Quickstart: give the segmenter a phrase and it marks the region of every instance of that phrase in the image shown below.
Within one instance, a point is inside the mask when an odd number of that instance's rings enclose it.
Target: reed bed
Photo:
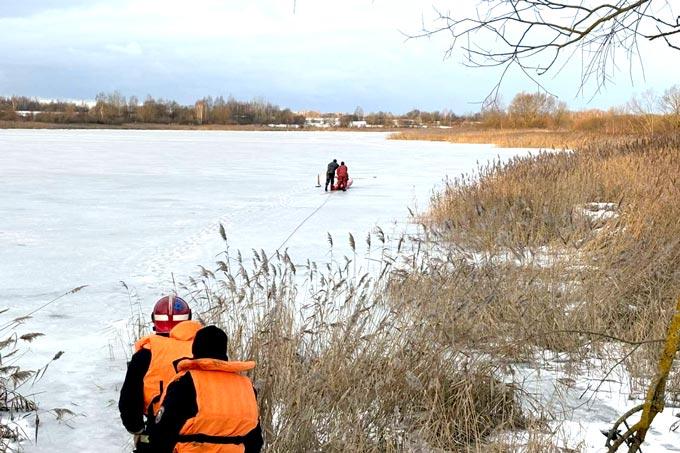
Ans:
[[[390,135],[389,139],[400,140],[412,140],[443,141],[462,144],[492,144],[504,148],[531,148],[554,149],[571,149],[579,147],[598,136],[593,133],[569,130],[525,129],[492,129],[470,128],[457,128],[455,129],[416,129],[398,132]]]
[[[664,115],[647,113],[631,114],[608,112],[570,112],[561,120],[559,125],[531,128],[521,127],[518,119],[508,115],[482,117],[482,121],[476,123],[458,124],[451,128],[417,128],[399,131],[389,135],[390,139],[405,140],[445,141],[466,144],[492,144],[505,148],[567,149],[580,149],[588,146],[592,143],[605,139],[630,141],[639,138],[651,138],[662,135],[677,134],[680,129],[680,124],[677,115]]]
[[[573,152],[546,153],[516,158],[504,166],[497,162],[480,168],[476,178],[464,177],[449,182],[443,192],[433,197],[431,210],[424,220],[433,231],[437,243],[447,250],[482,258],[481,270],[490,263],[488,273],[497,275],[499,290],[489,303],[476,302],[478,314],[468,321],[470,331],[480,330],[473,343],[479,346],[484,330],[475,325],[484,319],[510,347],[509,353],[527,352],[527,344],[579,355],[603,353],[602,346],[614,342],[624,345],[620,356],[641,388],[653,374],[654,363],[680,288],[680,138],[676,133],[644,139],[605,139],[596,141]],[[669,390],[669,398],[677,400],[678,376],[676,372]],[[450,323],[462,323],[460,316]]]
[[[526,428],[532,416],[522,411],[520,389],[503,379],[503,363],[482,353],[471,353],[455,332],[440,324],[435,318],[438,300],[428,300],[428,295],[412,291],[402,276],[422,272],[427,258],[422,238],[403,238],[391,242],[381,231],[366,238],[369,250],[372,237],[374,252],[369,258],[344,257],[330,263],[295,265],[286,253],[267,256],[264,251],[253,251],[252,262],[245,263],[240,253],[232,256],[227,252],[214,270],[203,269],[200,279],[191,279],[181,289],[191,295],[193,305],[200,307],[202,321],[219,325],[230,333],[229,357],[254,359],[259,363],[252,376],[258,392],[267,451],[356,451],[360,452],[411,451],[490,451],[497,433]],[[354,237],[349,244],[356,249]]]

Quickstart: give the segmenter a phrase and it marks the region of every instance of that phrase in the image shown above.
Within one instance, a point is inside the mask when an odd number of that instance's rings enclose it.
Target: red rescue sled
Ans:
[[[352,186],[353,180],[352,178],[349,178],[346,187],[346,189],[348,189]],[[337,183],[331,186],[331,190],[334,191],[338,190],[338,188]]]

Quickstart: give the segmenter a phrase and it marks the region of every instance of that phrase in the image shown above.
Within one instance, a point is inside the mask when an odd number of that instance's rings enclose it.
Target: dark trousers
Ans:
[[[331,188],[333,187],[335,174],[333,173],[327,173],[326,177],[325,190],[327,190],[330,183]]]

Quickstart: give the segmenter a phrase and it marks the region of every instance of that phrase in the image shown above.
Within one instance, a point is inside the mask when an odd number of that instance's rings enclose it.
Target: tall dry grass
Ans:
[[[493,129],[466,127],[452,129],[414,129],[391,134],[389,138],[397,140],[411,140],[444,141],[463,144],[492,144],[505,148],[520,148],[569,149],[579,147],[598,135],[585,131],[559,130],[531,129]]]
[[[403,130],[392,134],[388,138],[399,140],[412,140],[445,141],[466,144],[492,144],[505,148],[572,149],[588,147],[590,143],[604,139],[615,140],[634,140],[641,137],[648,138],[660,135],[677,133],[680,128],[680,123],[677,116],[653,114],[623,114],[611,112],[572,112],[560,127],[544,128],[522,128],[512,126],[512,121],[505,125],[491,121],[483,121],[476,124],[462,124],[450,129],[431,128]]]
[[[355,255],[322,265],[312,262],[296,266],[286,253],[267,256],[264,251],[254,252],[253,263],[245,263],[240,253],[230,257],[227,252],[214,270],[203,269],[201,279],[192,279],[181,289],[192,295],[192,305],[200,307],[202,321],[221,325],[230,335],[230,357],[255,359],[258,364],[252,376],[257,387],[267,451],[355,451],[359,452],[444,451],[500,451],[509,443],[492,444],[495,434],[526,427],[531,415],[523,413],[518,388],[503,381],[503,364],[494,358],[470,352],[455,331],[437,323],[435,300],[417,290],[412,290],[397,276],[419,272],[426,258],[421,243],[403,238],[391,248],[382,232],[367,239],[367,248],[379,244],[379,252],[367,261],[357,257],[356,242],[350,239]],[[374,267],[370,271],[354,260]]]
[[[631,356],[622,358],[641,386],[648,380],[669,320],[680,288],[680,137],[676,134],[646,139],[599,140],[573,152],[543,153],[533,156],[516,158],[506,165],[496,163],[480,168],[478,178],[451,180],[444,191],[433,198],[433,206],[427,221],[446,255],[467,257],[466,262],[479,261],[472,267],[498,279],[498,291],[489,300],[477,299],[473,318],[453,316],[449,325],[461,324],[472,332],[473,344],[478,347],[490,330],[503,333],[493,335],[513,353],[530,352],[527,345],[591,355],[613,341],[626,345],[622,351]],[[678,398],[678,377],[675,373],[670,390],[670,398]],[[439,288],[443,283],[435,281],[427,284]],[[480,319],[490,329],[479,328]]]

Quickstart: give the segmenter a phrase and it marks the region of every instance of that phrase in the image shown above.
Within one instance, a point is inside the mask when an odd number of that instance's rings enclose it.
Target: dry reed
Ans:
[[[499,332],[500,342],[512,344],[512,354],[529,353],[526,344],[583,354],[596,352],[599,346],[615,341],[627,345],[624,352],[631,355],[624,361],[640,385],[648,380],[658,349],[658,340],[664,338],[667,322],[672,314],[674,298],[680,293],[680,197],[680,137],[676,134],[646,139],[599,140],[574,152],[546,153],[513,159],[507,166],[496,163],[480,168],[477,179],[463,178],[449,182],[444,192],[433,197],[433,207],[427,220],[447,254],[456,256],[475,255],[477,269],[488,267],[487,274],[496,276],[499,288],[490,303],[475,302],[477,314],[468,323],[476,346],[483,342],[484,329],[474,329],[479,320],[487,320]],[[670,397],[677,398],[679,376],[673,375]],[[465,323],[460,316],[451,323]]]
[[[253,251],[253,264],[247,267],[239,253],[233,258],[226,253],[214,272],[204,268],[200,279],[191,279],[182,289],[191,295],[193,305],[201,307],[203,322],[219,324],[230,333],[230,357],[254,359],[259,363],[252,376],[257,388],[268,451],[348,451],[371,452],[398,451],[454,451],[483,449],[492,435],[506,430],[525,427],[527,420],[520,407],[518,388],[503,381],[500,363],[492,358],[466,352],[447,328],[433,328],[426,295],[410,291],[399,276],[417,272],[426,256],[418,251],[418,241],[401,240],[398,254],[387,244],[389,240],[379,231],[367,239],[367,247],[378,250],[380,267],[370,272],[357,271],[351,258],[322,265],[312,262],[296,266],[285,253],[268,257],[264,251]],[[356,253],[356,244],[352,236],[349,243]]]
[[[578,147],[591,139],[596,135],[585,132],[565,130],[523,129],[492,129],[460,128],[458,129],[416,129],[398,132],[390,135],[390,139],[401,140],[413,140],[444,141],[463,144],[492,144],[504,148],[532,148],[555,149],[573,148]]]
[[[35,370],[26,370],[21,367],[20,359],[28,352],[23,346],[45,335],[39,332],[17,333],[21,325],[36,313],[53,303],[64,297],[82,290],[86,286],[81,286],[70,290],[36,308],[27,314],[4,321],[0,324],[0,335],[5,336],[0,342],[0,452],[20,451],[22,441],[28,438],[28,434],[16,423],[18,419],[31,415],[35,415],[35,430],[34,435],[37,442],[39,426],[38,406],[31,397],[25,395],[26,387],[30,386],[41,380],[48,370],[51,363],[61,358],[64,352],[59,351],[43,366]],[[69,410],[57,408],[50,411],[60,418],[59,412]],[[9,309],[2,309],[0,314],[8,313]]]

